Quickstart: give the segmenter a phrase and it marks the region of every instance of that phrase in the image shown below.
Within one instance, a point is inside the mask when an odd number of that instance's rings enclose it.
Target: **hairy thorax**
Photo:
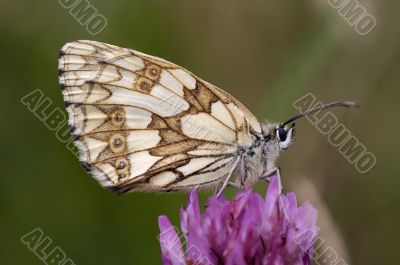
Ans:
[[[252,141],[251,145],[241,147],[239,151],[239,160],[234,173],[237,176],[236,183],[245,188],[253,186],[261,178],[266,177],[267,173],[271,171],[274,167],[279,154],[279,145],[273,133],[276,126],[275,124],[262,124],[262,134],[252,134]]]

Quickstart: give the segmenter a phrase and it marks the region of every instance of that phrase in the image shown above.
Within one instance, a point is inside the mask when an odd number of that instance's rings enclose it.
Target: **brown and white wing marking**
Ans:
[[[175,190],[182,190],[219,183],[232,167],[239,145],[250,144],[249,131],[260,132],[260,126],[255,118],[235,99],[223,91],[200,79],[178,66],[162,59],[131,50],[93,41],[77,41],[65,44],[60,53],[59,64],[59,78],[76,144],[80,152],[80,159],[87,171],[97,179],[103,186],[116,192],[126,192],[132,190],[166,191]]]

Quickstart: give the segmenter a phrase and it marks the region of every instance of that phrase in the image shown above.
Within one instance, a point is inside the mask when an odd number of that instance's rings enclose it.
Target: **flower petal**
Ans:
[[[202,225],[198,200],[197,192],[195,191],[190,192],[188,205],[184,215],[186,215],[185,223],[180,225],[187,230],[186,236],[187,242],[186,257],[187,261],[191,264],[205,264],[210,263],[212,264],[217,263],[217,259],[211,250],[209,242],[205,232],[202,228]]]
[[[186,264],[184,260],[184,256],[180,240],[174,228],[171,224],[169,220],[166,216],[160,216],[158,220],[160,231],[160,235],[159,237],[162,254],[162,260],[164,265],[182,265]]]

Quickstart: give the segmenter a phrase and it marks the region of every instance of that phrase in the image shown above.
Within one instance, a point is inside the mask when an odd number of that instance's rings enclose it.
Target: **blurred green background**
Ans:
[[[117,196],[103,189],[85,173],[77,159],[36,116],[19,101],[23,96],[39,88],[52,101],[51,110],[64,107],[57,76],[58,52],[65,42],[77,39],[98,40],[160,56],[187,68],[201,77],[232,94],[247,106],[261,120],[283,120],[295,112],[292,102],[310,92],[323,102],[341,99],[356,99],[363,108],[351,111],[335,110],[337,117],[377,158],[377,165],[368,174],[361,174],[308,121],[298,122],[295,143],[280,159],[285,190],[294,191],[303,200],[309,200],[319,209],[321,233],[327,247],[331,247],[349,264],[399,264],[400,256],[400,185],[399,166],[396,162],[399,144],[400,54],[399,0],[373,0],[360,2],[376,20],[377,26],[368,36],[362,36],[325,0],[213,0],[113,0],[90,0],[91,4],[105,17],[108,23],[104,31],[94,37],[56,0],[1,0],[0,7],[1,140],[0,157],[2,166],[0,182],[0,264],[43,264],[20,240],[21,236],[39,226],[76,264],[160,264],[157,217],[165,213],[177,225],[179,208],[186,203],[186,194],[132,194]],[[264,195],[266,185],[259,184],[256,189]],[[208,194],[202,193],[203,201]]]

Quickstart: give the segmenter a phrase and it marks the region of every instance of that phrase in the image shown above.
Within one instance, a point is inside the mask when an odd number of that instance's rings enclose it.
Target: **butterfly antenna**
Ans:
[[[338,101],[323,105],[322,105],[312,109],[307,110],[301,113],[295,115],[290,118],[286,121],[282,123],[280,127],[282,127],[294,121],[303,117],[308,116],[316,112],[330,108],[337,107],[356,108],[360,107],[359,106],[357,102],[351,101]]]

